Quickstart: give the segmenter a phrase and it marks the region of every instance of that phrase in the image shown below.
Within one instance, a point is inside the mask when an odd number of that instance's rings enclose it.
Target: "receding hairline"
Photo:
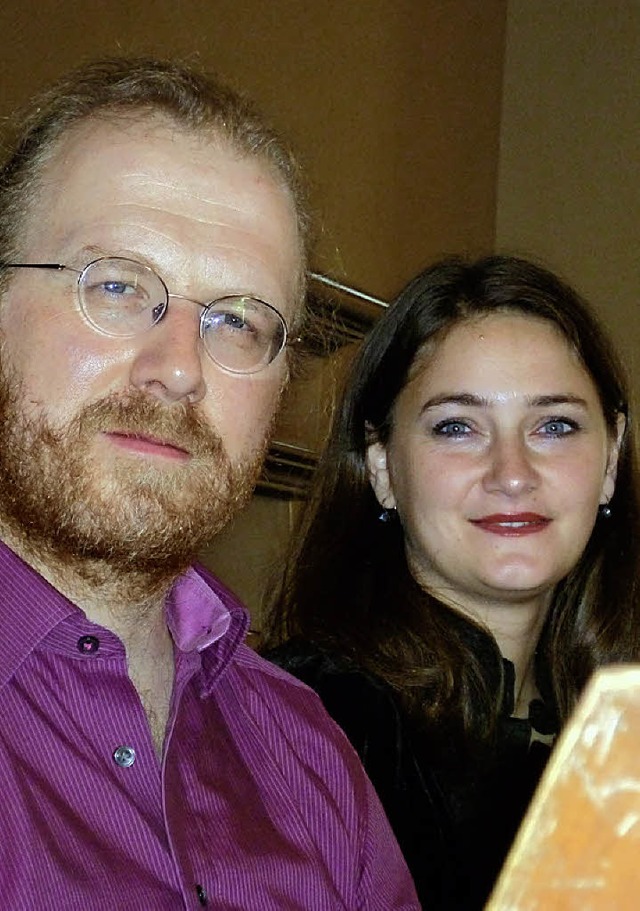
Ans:
[[[139,133],[129,130],[130,137],[143,143],[147,134],[174,136],[179,139],[183,137],[222,152],[239,162],[254,162],[260,167],[290,204],[291,222],[294,229],[298,248],[298,272],[292,283],[293,303],[299,305],[303,304],[306,286],[306,251],[295,194],[286,177],[269,156],[261,150],[250,151],[221,125],[211,122],[195,125],[186,123],[170,113],[153,105],[141,105],[137,107],[106,107],[95,110],[69,123],[47,147],[34,170],[34,179],[29,200],[25,208],[23,222],[20,226],[20,233],[23,240],[27,232],[30,219],[36,216],[41,193],[47,185],[50,173],[64,156],[67,149],[91,133],[92,126],[119,124],[125,129],[133,125]]]
[[[252,100],[213,71],[203,68],[197,60],[121,54],[94,59],[62,75],[36,94],[7,123],[6,155],[0,167],[0,258],[9,261],[17,259],[27,210],[37,206],[37,193],[40,175],[60,145],[79,125],[97,119],[161,116],[178,132],[208,138],[224,144],[241,157],[264,163],[265,169],[277,186],[287,190],[293,202],[301,253],[299,297],[304,300],[307,262],[311,243],[311,221],[305,177],[293,149]]]

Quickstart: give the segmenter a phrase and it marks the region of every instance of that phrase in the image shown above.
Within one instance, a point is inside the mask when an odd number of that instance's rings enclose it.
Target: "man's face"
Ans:
[[[116,562],[187,562],[191,552],[219,529],[251,491],[287,372],[285,352],[258,374],[227,374],[206,355],[199,337],[200,306],[172,298],[165,319],[144,334],[132,339],[112,338],[92,329],[78,308],[75,273],[17,269],[0,307],[1,380],[0,401],[0,516],[11,531],[69,557],[80,554]],[[162,119],[87,123],[65,138],[45,170],[43,186],[26,224],[20,262],[58,262],[79,269],[103,254],[127,257],[153,267],[172,292],[202,302],[230,295],[247,294],[274,305],[290,324],[295,314],[300,252],[293,202],[260,161],[240,159],[224,144],[182,133]]]

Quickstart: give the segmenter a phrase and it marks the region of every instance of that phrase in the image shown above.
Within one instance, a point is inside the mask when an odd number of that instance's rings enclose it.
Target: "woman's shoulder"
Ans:
[[[371,744],[372,734],[376,732],[375,739],[388,737],[404,722],[404,713],[396,694],[388,683],[339,652],[302,638],[294,638],[274,649],[265,652],[263,656],[296,677],[316,691],[329,713],[345,731],[355,747],[361,754],[365,743]]]
[[[304,682],[317,691],[330,692],[337,687],[343,695],[346,692],[369,693],[372,699],[392,699],[392,689],[384,680],[362,667],[353,659],[335,650],[300,637],[295,637],[276,647],[262,653],[265,658]]]

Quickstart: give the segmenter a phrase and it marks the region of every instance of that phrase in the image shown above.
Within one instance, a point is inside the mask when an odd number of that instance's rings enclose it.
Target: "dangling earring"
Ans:
[[[378,517],[379,522],[387,523],[393,520],[396,516],[397,511],[395,506],[390,508],[384,507]]]
[[[612,514],[611,507],[606,503],[599,506],[598,512],[600,517],[605,520],[610,518]]]

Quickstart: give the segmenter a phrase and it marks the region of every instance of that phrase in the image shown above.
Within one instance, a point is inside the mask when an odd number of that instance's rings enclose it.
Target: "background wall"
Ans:
[[[509,0],[497,212],[497,246],[538,256],[580,288],[599,310],[625,355],[637,390],[640,386],[640,322],[638,306],[640,283],[640,2],[635,0]]]
[[[51,78],[83,59],[111,53],[148,53],[196,58],[251,94],[294,141],[306,162],[315,189],[314,200],[322,215],[321,263],[384,296],[394,293],[410,273],[439,251],[484,249],[493,242],[505,0],[366,0],[148,0],[92,0],[91,4],[62,0],[4,0],[0,7],[1,116]]]

